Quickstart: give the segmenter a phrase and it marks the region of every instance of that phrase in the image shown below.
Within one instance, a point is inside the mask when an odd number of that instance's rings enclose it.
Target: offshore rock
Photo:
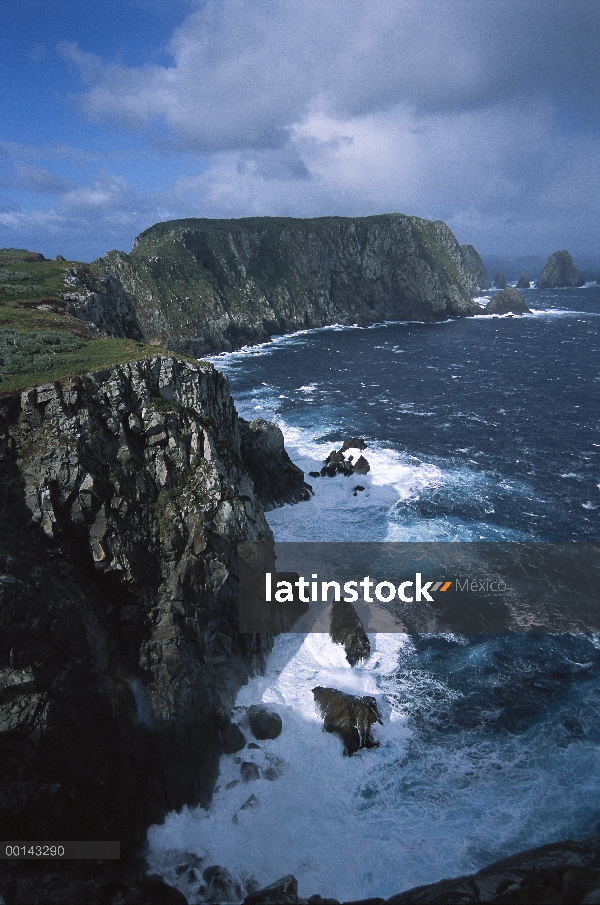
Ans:
[[[309,500],[313,489],[304,480],[304,472],[293,463],[284,447],[284,440],[282,432],[278,426],[261,418],[248,422],[239,417],[238,422],[239,429],[241,456],[245,467],[252,477],[255,491],[267,511],[286,504]]]
[[[504,274],[500,271],[495,277],[494,283],[496,288],[502,290],[506,288],[506,282]]]
[[[363,475],[367,474],[370,470],[370,466],[367,459],[361,455],[356,458],[355,449],[362,450],[368,447],[363,439],[351,438],[345,441],[340,450],[332,450],[326,458],[325,463],[320,472],[310,472],[311,476],[334,477],[338,474],[349,476],[356,473]],[[344,456],[344,451],[353,450],[352,455]]]
[[[470,296],[478,293],[482,276],[472,270],[473,253],[465,253],[446,224],[398,214],[356,218],[329,217],[310,219],[258,217],[235,220],[187,219],[156,224],[137,237],[130,255],[115,251],[92,263],[100,280],[116,280],[134,309],[145,342],[162,344],[197,356],[236,349],[244,345],[268,341],[272,335],[337,323],[366,325],[385,320],[411,319],[430,322],[476,312]]]
[[[531,284],[528,274],[524,271],[519,277],[516,286],[517,289],[529,289]]]
[[[525,301],[523,294],[513,287],[509,287],[493,296],[482,313],[485,314],[505,314],[509,313],[518,314],[523,314],[531,312]]]
[[[369,748],[378,747],[379,743],[372,737],[371,728],[375,722],[383,724],[375,698],[371,696],[366,696],[359,698],[332,688],[317,687],[312,690],[315,700],[319,707],[324,720],[324,727],[327,732],[333,732],[341,738],[344,744],[344,755],[351,756],[362,748]]]
[[[281,734],[282,728],[282,721],[280,715],[257,705],[251,705],[248,709],[248,717],[251,732],[257,740],[275,739]]]
[[[566,287],[579,287],[584,285],[585,281],[573,263],[570,255],[568,251],[564,250],[552,254],[544,267],[536,285],[538,289],[548,289]]]
[[[219,733],[222,711],[230,712],[240,686],[265,665],[273,636],[239,633],[237,543],[251,540],[273,550],[272,536],[239,455],[237,418],[226,379],[211,366],[161,357],[122,365],[3,399],[0,403],[0,750],[4,770],[0,792],[0,821],[11,839],[121,839],[123,864],[143,841],[148,826],[184,804],[209,804],[223,746]],[[16,884],[49,865],[0,863],[0,895],[17,903]],[[27,904],[46,901],[40,884],[27,890]],[[90,867],[74,863],[57,867],[67,878]]]
[[[333,641],[344,646],[347,660],[354,667],[359,661],[369,658],[371,651],[368,636],[359,617],[351,603],[342,600],[333,602],[330,629],[330,635]]]

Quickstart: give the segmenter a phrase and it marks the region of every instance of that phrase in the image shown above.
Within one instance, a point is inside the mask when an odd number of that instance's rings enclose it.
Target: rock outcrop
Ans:
[[[585,281],[575,266],[568,251],[562,250],[552,254],[544,267],[536,285],[538,289],[548,289],[566,287],[579,287],[584,285]]]
[[[67,304],[69,313],[85,321],[89,327],[112,337],[126,337],[137,340],[142,340],[142,333],[138,324],[135,307],[125,293],[119,280],[108,273],[98,274],[98,268],[83,264],[78,264],[66,272],[63,280],[68,290],[61,295]]]
[[[369,658],[371,652],[369,638],[359,617],[351,603],[341,600],[333,602],[330,629],[330,635],[334,643],[342,644],[346,652],[346,660],[354,667],[359,661]]]
[[[506,313],[520,314],[529,313],[530,309],[527,306],[523,294],[513,287],[509,287],[494,295],[490,300],[482,313],[487,315],[492,314],[508,314]]]
[[[378,747],[379,743],[373,738],[371,731],[373,724],[377,722],[383,724],[375,698],[371,696],[357,697],[332,688],[317,687],[311,690],[323,717],[325,731],[337,734],[342,740],[344,744],[344,755],[350,756],[356,753],[359,749]]]
[[[241,454],[244,465],[252,477],[255,491],[267,511],[287,503],[295,503],[310,499],[312,489],[304,480],[304,474],[301,469],[294,465],[285,449],[283,434],[278,426],[261,418],[248,422],[240,418],[238,422],[239,429]]]
[[[248,717],[250,729],[254,737],[258,740],[276,739],[281,734],[282,728],[282,721],[280,716],[276,713],[258,705],[253,705],[248,708]]]
[[[496,288],[502,290],[506,288],[506,281],[504,273],[500,272],[496,274],[494,282]]]
[[[331,451],[326,458],[320,472],[310,472],[311,477],[334,477],[338,474],[349,476],[355,474],[366,475],[370,470],[370,465],[367,459],[362,455],[362,451],[368,447],[363,438],[351,438],[343,442],[341,449]],[[346,457],[343,453],[349,453]]]
[[[483,279],[477,253],[461,247],[446,224],[393,214],[372,217],[303,219],[265,217],[234,220],[181,220],[156,224],[136,238],[131,254],[114,251],[92,264],[99,282],[106,286],[120,286],[135,311],[136,321],[146,341],[198,355],[238,349],[243,345],[266,341],[273,335],[336,323],[366,325],[383,320],[408,319],[431,321],[475,313],[471,295],[479,293]],[[86,274],[82,275],[83,293],[97,291],[86,285]]]
[[[529,289],[531,285],[529,277],[527,273],[523,272],[519,277],[516,286],[517,289]]]
[[[222,713],[230,711],[240,686],[265,663],[273,636],[238,633],[237,543],[255,540],[272,547],[272,536],[240,456],[237,420],[226,378],[210,367],[158,356],[0,399],[0,750],[3,766],[0,818],[7,839],[120,839],[123,871],[144,838],[147,827],[183,804],[209,804],[222,750],[240,741],[221,739]],[[52,896],[43,891],[51,866],[3,861],[0,865],[0,894],[10,903],[68,902],[74,875],[99,886],[88,863],[57,864]]]

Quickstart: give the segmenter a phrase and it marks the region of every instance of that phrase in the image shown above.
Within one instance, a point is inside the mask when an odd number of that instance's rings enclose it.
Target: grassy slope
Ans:
[[[128,361],[165,353],[165,350],[126,339],[100,338],[89,330],[82,321],[69,315],[60,295],[66,290],[62,275],[76,262],[35,260],[36,254],[24,250],[0,249],[0,395],[78,375]]]

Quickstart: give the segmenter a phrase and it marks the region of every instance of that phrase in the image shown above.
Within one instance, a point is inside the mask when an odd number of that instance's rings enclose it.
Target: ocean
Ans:
[[[353,669],[327,634],[278,636],[264,676],[256,676],[239,692],[237,718],[242,722],[246,705],[263,702],[281,715],[282,735],[242,754],[258,766],[261,779],[240,783],[240,755],[224,756],[211,809],[185,809],[149,831],[149,863],[193,903],[211,897],[201,874],[210,864],[226,867],[242,894],[291,873],[297,877],[302,897],[317,893],[343,900],[390,895],[419,884],[468,873],[525,848],[600,831],[600,635],[371,635],[372,656]],[[306,472],[319,471],[328,453],[350,437],[364,437],[371,470],[367,476],[308,479],[315,493],[310,501],[272,511],[267,516],[277,541],[526,541],[579,542],[600,540],[600,285],[576,289],[524,291],[531,315],[454,319],[440,323],[386,323],[367,328],[335,326],[276,338],[269,343],[212,359],[228,375],[239,414],[249,420],[260,417],[279,423],[291,458]],[[324,732],[310,690],[318,684],[377,698],[384,722],[374,730],[381,746],[347,758],[339,739]],[[186,852],[202,859],[199,869],[180,871]]]

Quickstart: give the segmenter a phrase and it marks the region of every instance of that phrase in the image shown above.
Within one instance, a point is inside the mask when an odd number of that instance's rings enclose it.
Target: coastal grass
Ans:
[[[23,373],[3,374],[0,383],[0,395],[6,395],[36,386],[55,382],[132,361],[160,355],[171,356],[175,353],[161,348],[126,339],[99,338],[85,342],[75,351],[56,351],[56,362],[39,370],[27,371]],[[176,358],[185,357],[176,352]],[[195,363],[196,359],[189,359]]]
[[[174,355],[170,350],[124,338],[111,338],[94,333],[85,322],[70,315],[62,295],[66,289],[64,278],[66,271],[79,263],[59,260],[44,260],[41,255],[24,249],[0,249],[0,397],[43,384],[51,383],[132,361],[160,355]],[[197,363],[196,359],[177,353],[177,357]]]

